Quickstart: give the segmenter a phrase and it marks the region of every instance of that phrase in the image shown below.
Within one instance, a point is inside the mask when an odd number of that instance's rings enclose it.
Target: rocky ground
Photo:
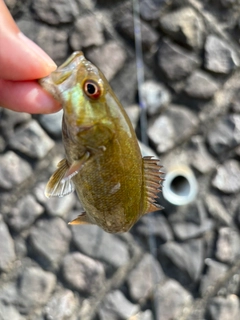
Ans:
[[[63,154],[61,139],[61,114],[31,116],[0,109],[0,320],[7,320],[155,320],[240,320],[240,211],[239,207],[240,201],[240,104],[239,100],[240,74],[240,4],[238,0],[168,0],[140,0],[145,78],[142,91],[148,114],[148,126],[147,130],[150,146],[161,159],[166,171],[174,164],[187,165],[192,168],[199,185],[197,197],[191,204],[178,207],[170,204],[161,197],[159,201],[166,209],[142,218],[129,233],[118,235],[107,234],[95,226],[70,227],[66,224],[82,210],[74,194],[61,199],[46,199],[43,194],[44,186]],[[136,106],[137,100],[137,87],[132,10],[131,1],[43,0],[6,0],[7,4],[22,31],[41,46],[59,65],[75,50],[83,50],[87,57],[103,70],[139,132],[139,110]]]

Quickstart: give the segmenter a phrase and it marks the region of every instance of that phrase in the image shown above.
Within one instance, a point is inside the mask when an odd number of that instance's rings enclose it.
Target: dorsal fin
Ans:
[[[161,185],[163,180],[162,176],[163,172],[159,170],[162,168],[162,167],[159,160],[149,156],[143,158],[143,167],[144,175],[143,173],[144,185],[144,189],[145,187],[144,193],[145,197],[144,206],[144,214],[155,211],[163,209],[164,208],[157,203],[156,202],[156,198],[158,198],[158,194],[161,190]]]

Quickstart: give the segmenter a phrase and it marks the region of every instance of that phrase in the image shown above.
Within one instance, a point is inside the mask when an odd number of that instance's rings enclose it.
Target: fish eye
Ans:
[[[101,94],[101,89],[98,83],[92,80],[86,80],[83,87],[85,93],[89,98],[94,99],[98,99]]]

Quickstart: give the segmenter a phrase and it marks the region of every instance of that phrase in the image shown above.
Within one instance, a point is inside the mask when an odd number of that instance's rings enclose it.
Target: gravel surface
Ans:
[[[145,81],[142,86],[143,99],[147,107],[148,125],[146,129],[151,149],[141,146],[145,154],[157,154],[167,173],[174,167],[189,166],[198,182],[198,196],[190,203],[180,206],[173,205],[161,196],[159,202],[166,209],[143,217],[128,233],[120,235],[107,234],[96,226],[68,226],[67,223],[83,210],[74,193],[63,199],[46,199],[43,195],[44,186],[63,155],[61,139],[61,112],[53,115],[31,115],[0,109],[0,319],[7,320],[210,320],[240,320],[240,314],[240,140],[240,109],[239,98],[240,76],[239,59],[240,5],[238,1],[176,0],[140,0]],[[86,56],[102,69],[130,116],[139,134],[139,111],[136,107],[138,94],[134,43],[134,32],[131,1],[89,0],[45,0],[21,1],[5,0],[22,31],[45,50],[59,65],[75,50],[83,50]]]

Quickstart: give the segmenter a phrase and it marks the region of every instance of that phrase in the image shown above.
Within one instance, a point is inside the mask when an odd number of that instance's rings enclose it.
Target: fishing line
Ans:
[[[137,78],[138,94],[140,110],[140,120],[141,136],[141,140],[143,144],[148,145],[147,126],[147,117],[146,110],[147,110],[145,102],[142,95],[142,86],[144,82],[144,66],[143,61],[142,42],[141,25],[140,18],[140,14],[139,1],[137,0],[132,0],[133,4],[133,8],[134,28],[135,48],[136,58]]]
[[[138,94],[140,110],[140,121],[141,139],[142,143],[147,146],[149,145],[148,141],[147,130],[147,107],[143,98],[142,91],[142,86],[144,82],[144,65],[143,60],[142,41],[141,26],[140,15],[140,11],[139,0],[132,0],[133,12],[134,27],[135,45],[136,65],[137,73],[137,80]],[[148,243],[150,251],[153,257],[157,260],[157,250],[156,239],[153,233],[153,221],[149,215],[147,220],[149,232]],[[156,293],[153,289],[153,307],[155,315],[157,315],[157,306]],[[152,281],[154,285],[154,279],[157,279],[156,270],[152,264]]]

